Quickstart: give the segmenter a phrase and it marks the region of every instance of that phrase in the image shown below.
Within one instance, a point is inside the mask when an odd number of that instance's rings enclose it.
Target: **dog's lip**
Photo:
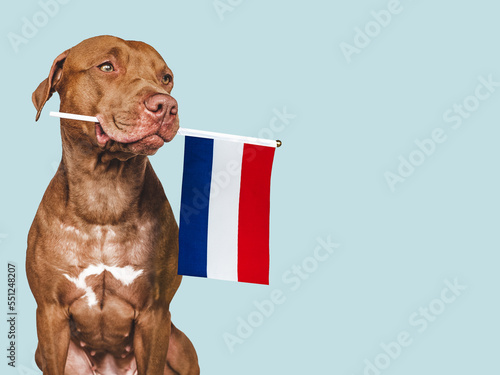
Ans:
[[[96,117],[98,121],[96,124],[96,137],[97,141],[100,146],[104,147],[108,141],[112,141],[123,144],[127,144],[131,143],[136,142],[145,137],[152,134],[147,134],[139,138],[134,137],[124,133],[122,133],[122,128],[116,122],[114,116],[111,116],[111,118],[105,121],[102,115],[98,114]]]
[[[112,141],[123,144],[129,145],[143,143],[147,143],[153,145],[157,145],[159,149],[165,142],[169,142],[172,138],[164,136],[160,130],[162,130],[162,125],[156,132],[151,134],[147,134],[141,138],[135,140],[125,141],[120,141],[107,134],[102,125],[100,121],[95,123],[96,138],[98,145],[102,147],[105,147],[108,141]],[[101,119],[97,116],[98,120]],[[119,130],[119,128],[115,123],[115,127],[116,125]]]
[[[104,147],[109,140],[111,140],[111,137],[107,134],[106,134],[101,125],[98,121],[97,123],[95,123],[96,134],[96,138],[99,145]]]

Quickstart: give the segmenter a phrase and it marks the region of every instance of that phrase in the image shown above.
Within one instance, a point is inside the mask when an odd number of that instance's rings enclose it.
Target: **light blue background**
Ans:
[[[220,20],[210,0],[121,2],[72,0],[15,53],[7,37],[9,32],[20,34],[24,16],[30,19],[41,9],[36,0],[5,3],[0,17],[2,58],[0,62],[2,81],[1,119],[0,251],[0,314],[6,310],[6,261],[18,264],[18,369],[32,369],[32,354],[36,346],[34,301],[26,281],[24,266],[27,231],[61,155],[58,121],[47,114],[59,106],[57,94],[47,105],[37,124],[30,94],[47,75],[54,57],[87,37],[106,34],[144,41],[158,49],[175,73],[174,95],[180,104],[181,126],[256,137],[270,127],[274,109],[297,115],[275,135],[285,143],[276,153],[272,182],[271,283],[269,287],[186,277],[172,304],[173,322],[189,336],[197,349],[203,374],[314,374],[363,375],[366,359],[372,361],[383,352],[379,344],[393,341],[406,330],[414,341],[381,373],[410,375],[473,374],[494,373],[498,368],[499,339],[499,226],[500,90],[494,93],[455,130],[441,118],[446,111],[475,93],[479,75],[500,82],[500,6],[492,0],[459,1],[401,0],[402,9],[370,44],[348,63],[339,46],[343,42],[353,44],[356,26],[362,28],[374,17],[369,12],[386,8],[389,1],[244,1]],[[179,210],[183,141],[180,136],[151,158],[176,214]],[[287,299],[231,354],[223,339],[224,332],[236,334],[237,320],[257,310],[252,302],[268,299],[273,289],[281,290]],[[406,158],[416,149],[414,140],[428,138],[435,128],[442,128],[448,138],[392,193],[383,174],[397,171],[400,155]],[[439,297],[447,279],[468,287],[423,333],[409,323],[409,316]],[[341,244],[337,251],[293,291],[281,276],[313,254],[319,236]],[[19,374],[6,366],[6,315],[0,315],[0,372]]]

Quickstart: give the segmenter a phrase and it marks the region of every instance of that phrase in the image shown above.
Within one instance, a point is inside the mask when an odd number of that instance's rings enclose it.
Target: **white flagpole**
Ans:
[[[241,136],[198,130],[183,128],[179,128],[177,133],[181,135],[188,136],[192,136],[204,138],[208,138],[232,141],[235,141],[271,147],[280,147],[282,143],[280,140],[271,140],[252,137]],[[98,122],[97,118],[92,116],[88,116],[66,113],[50,111],[50,116],[83,121],[92,122]]]

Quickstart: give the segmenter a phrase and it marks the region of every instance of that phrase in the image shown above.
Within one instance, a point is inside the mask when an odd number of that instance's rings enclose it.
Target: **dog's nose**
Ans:
[[[148,112],[152,114],[159,119],[164,119],[168,121],[174,119],[177,114],[178,109],[177,107],[178,105],[176,100],[172,97],[168,95],[164,94],[156,94],[147,98],[144,103],[146,108]]]

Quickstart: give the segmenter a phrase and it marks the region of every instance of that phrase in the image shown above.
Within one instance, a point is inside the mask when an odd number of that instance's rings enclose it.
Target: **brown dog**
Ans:
[[[171,323],[169,305],[182,279],[177,274],[178,252],[178,228],[163,189],[148,160],[164,143],[173,139],[179,127],[176,100],[170,96],[173,85],[172,73],[158,53],[149,45],[108,36],[101,36],[86,40],[59,55],[54,61],[48,78],[43,81],[32,95],[38,118],[45,103],[56,90],[60,94],[62,112],[96,116],[100,123],[61,119],[62,161],[43,198],[29,233],[26,267],[29,283],[37,303],[37,329],[39,342],[36,354],[36,362],[45,375],[137,374],[142,375],[180,374],[199,374],[197,355],[189,339]]]

